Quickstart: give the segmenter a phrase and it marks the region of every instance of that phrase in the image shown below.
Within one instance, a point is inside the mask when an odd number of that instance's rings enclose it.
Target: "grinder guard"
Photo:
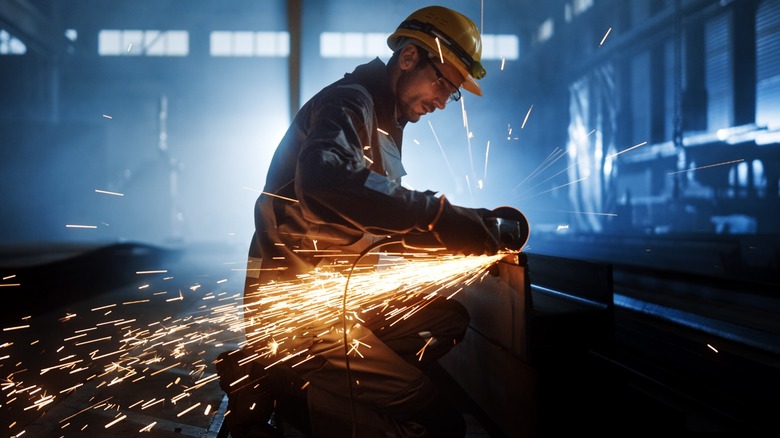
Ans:
[[[494,209],[483,217],[483,221],[499,243],[499,250],[521,251],[529,239],[530,229],[527,219],[519,210],[508,206],[502,206]],[[431,231],[427,233],[412,233],[402,236],[402,243],[405,248],[417,250],[444,250],[442,244]]]

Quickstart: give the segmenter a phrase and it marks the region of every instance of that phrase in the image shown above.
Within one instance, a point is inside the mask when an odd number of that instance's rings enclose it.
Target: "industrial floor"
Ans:
[[[228,403],[215,378],[213,363],[219,353],[234,348],[243,335],[234,330],[235,308],[243,288],[245,262],[239,250],[205,245],[181,251],[124,242],[110,245],[68,244],[0,247],[0,286],[4,307],[0,315],[0,430],[12,437],[195,437],[228,438],[222,426]],[[604,382],[586,382],[593,390],[593,399],[584,398],[579,419],[550,417],[551,430],[630,433],[640,430],[664,433],[720,433],[729,436],[778,436],[780,429],[773,419],[780,406],[780,361],[778,354],[759,347],[758,341],[775,346],[777,319],[770,318],[778,299],[765,292],[764,316],[753,312],[752,324],[766,320],[762,336],[721,323],[723,330],[757,341],[753,346],[738,338],[726,339],[693,327],[676,325],[638,311],[660,305],[679,310],[671,316],[716,328],[718,316],[700,317],[701,309],[685,308],[668,293],[657,303],[646,302],[622,287],[626,284],[671,281],[660,276],[638,280],[638,272],[616,272],[616,291],[615,332],[621,348],[594,353],[593,362]],[[505,437],[456,385],[446,386],[466,418],[469,437]],[[288,423],[283,431],[288,438],[304,436]],[[719,305],[711,309],[725,315],[726,307]],[[688,284],[684,290],[690,295],[696,288]],[[436,377],[447,383],[446,372]],[[716,355],[706,347],[719,349]]]

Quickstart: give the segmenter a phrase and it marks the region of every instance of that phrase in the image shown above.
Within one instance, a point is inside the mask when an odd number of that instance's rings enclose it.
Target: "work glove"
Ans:
[[[483,220],[483,224],[485,219],[495,218],[498,217],[494,211],[484,208],[467,208],[475,213]]]
[[[488,209],[472,209],[453,205],[444,197],[441,201],[441,210],[438,219],[431,229],[441,243],[449,250],[466,255],[480,255],[487,254],[491,255],[497,253],[499,247],[496,239],[483,222],[482,216],[491,214]]]

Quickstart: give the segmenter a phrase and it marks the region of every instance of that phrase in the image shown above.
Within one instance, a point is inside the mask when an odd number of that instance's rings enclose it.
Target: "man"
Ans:
[[[478,80],[486,75],[481,59],[481,35],[472,20],[449,8],[433,6],[414,11],[387,40],[393,54],[386,65],[379,58],[360,66],[340,80],[324,88],[302,107],[273,155],[263,192],[255,206],[255,232],[250,246],[244,306],[248,333],[263,317],[262,297],[255,292],[268,282],[289,281],[326,265],[324,254],[356,255],[377,239],[390,235],[429,234],[450,251],[467,255],[496,254],[499,245],[482,220],[483,209],[471,209],[453,205],[443,196],[402,188],[401,144],[404,126],[460,98],[460,87],[481,96]],[[370,318],[349,328],[350,336],[370,346],[359,359],[346,359],[340,336],[297,334],[292,337],[314,358],[294,367],[281,366],[263,367],[238,360],[253,355],[253,350],[222,355],[217,365],[223,389],[229,394],[231,405],[227,419],[233,436],[264,436],[272,406],[249,412],[247,406],[306,388],[312,435],[319,436],[379,436],[463,436],[466,428],[461,415],[454,411],[424,371],[463,337],[470,318],[465,308],[454,300],[437,299],[410,318],[391,327],[381,318]],[[234,390],[229,384],[247,374],[256,378],[254,395]],[[422,362],[414,354],[425,346],[427,351]],[[347,373],[360,390],[347,387]]]

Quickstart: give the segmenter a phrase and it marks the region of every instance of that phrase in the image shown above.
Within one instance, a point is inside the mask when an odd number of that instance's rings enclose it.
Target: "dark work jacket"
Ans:
[[[326,254],[350,245],[354,254],[365,236],[384,236],[424,231],[438,211],[438,200],[430,193],[406,189],[399,184],[405,172],[401,163],[402,126],[395,119],[395,101],[385,63],[378,59],[361,65],[343,78],[321,90],[302,107],[275,151],[267,175],[263,194],[259,196],[255,208],[255,233],[250,250],[250,257],[262,258],[262,279],[289,279],[312,270]]]

